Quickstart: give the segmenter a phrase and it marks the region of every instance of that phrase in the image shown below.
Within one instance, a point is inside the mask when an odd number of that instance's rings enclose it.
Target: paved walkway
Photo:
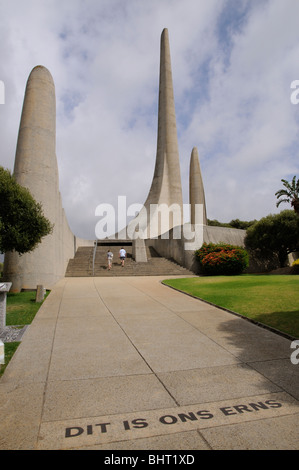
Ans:
[[[299,449],[299,365],[291,364],[291,341],[236,316],[163,286],[158,277],[128,277],[124,278],[65,278],[58,282],[24,334],[22,342],[0,381],[0,449],[80,449],[133,450],[270,449]]]

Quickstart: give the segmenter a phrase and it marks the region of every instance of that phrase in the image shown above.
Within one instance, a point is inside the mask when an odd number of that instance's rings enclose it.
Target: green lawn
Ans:
[[[208,276],[194,278],[174,279],[164,281],[165,284],[217,305],[228,309],[254,320],[277,329],[294,337],[299,338],[299,276],[293,275],[242,275],[238,276]]]
[[[7,326],[13,325],[17,325],[22,326],[27,325],[31,323],[42,303],[36,303],[35,300],[36,296],[36,292],[24,291],[26,292],[14,293],[8,293],[7,296],[6,321]]]
[[[6,320],[6,326],[19,326],[21,327],[30,324],[34,318],[42,303],[35,303],[36,292],[21,292],[19,293],[7,293]],[[4,374],[5,369],[13,355],[20,343],[18,342],[5,343],[5,365],[2,366],[0,372],[0,377]]]

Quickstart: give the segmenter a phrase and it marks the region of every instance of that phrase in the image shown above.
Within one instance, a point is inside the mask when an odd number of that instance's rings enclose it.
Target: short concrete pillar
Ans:
[[[10,289],[12,284],[11,282],[3,282],[5,283],[0,283],[0,331],[5,329],[6,325],[6,305],[7,293]]]
[[[36,302],[42,302],[44,300],[45,290],[43,286],[44,285],[37,285],[36,296]]]
[[[5,364],[5,355],[4,344],[0,339],[0,369],[2,364]]]
[[[132,250],[133,258],[134,258],[136,262],[146,262],[148,261],[146,251],[145,240],[143,239],[137,238],[133,240],[132,245]]]

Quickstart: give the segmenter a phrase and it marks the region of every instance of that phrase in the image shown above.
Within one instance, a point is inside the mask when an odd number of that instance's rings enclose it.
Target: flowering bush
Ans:
[[[208,275],[230,275],[241,274],[248,265],[248,253],[242,248],[237,246],[226,244],[208,244],[204,243],[200,249],[195,251],[195,255],[200,264],[202,273]]]

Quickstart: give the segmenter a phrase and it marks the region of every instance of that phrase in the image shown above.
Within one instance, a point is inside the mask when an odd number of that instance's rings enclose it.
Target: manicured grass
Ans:
[[[208,276],[194,278],[174,279],[164,281],[165,284],[217,305],[228,309],[254,320],[277,329],[294,337],[299,338],[299,276],[293,275],[242,275],[238,276]]]
[[[18,293],[7,293],[6,320],[6,326],[19,326],[21,327],[30,324],[34,318],[42,303],[35,303],[36,293],[34,292],[22,292]],[[5,369],[13,355],[20,343],[18,342],[6,342],[5,345],[5,364],[1,366],[0,377],[3,375]]]
[[[6,326],[14,325],[18,325],[22,326],[27,325],[31,323],[42,303],[36,303],[35,301],[36,293],[27,291],[24,292],[16,293],[8,293],[7,296],[6,321]]]

